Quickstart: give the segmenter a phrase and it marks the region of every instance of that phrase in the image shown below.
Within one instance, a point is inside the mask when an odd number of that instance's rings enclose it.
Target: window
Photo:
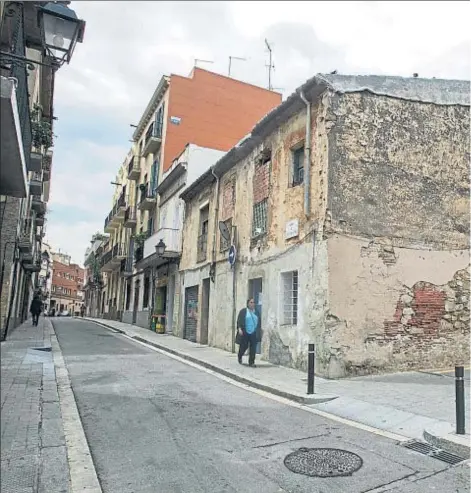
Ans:
[[[298,320],[298,271],[292,271],[281,274],[282,286],[282,299],[280,304],[283,308],[282,319],[282,325],[296,325]]]
[[[200,234],[198,238],[197,251],[197,262],[201,262],[205,260],[207,256],[208,230],[209,232],[209,205],[200,210]]]
[[[302,184],[304,180],[304,145],[292,150],[292,187]]]
[[[252,238],[256,238],[266,233],[267,229],[267,213],[268,199],[266,198],[253,206],[253,215],[252,234]]]
[[[149,298],[150,278],[148,274],[146,274],[144,278],[144,283],[143,302],[143,308],[147,308],[149,304]]]
[[[225,239],[220,232],[220,251],[222,252],[227,250],[231,247],[232,227],[232,218],[229,219],[223,222],[226,226],[229,233],[229,239]]]

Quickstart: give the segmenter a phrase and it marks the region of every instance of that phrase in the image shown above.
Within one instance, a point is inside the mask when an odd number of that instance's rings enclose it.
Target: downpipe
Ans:
[[[211,172],[216,180],[216,197],[214,213],[213,241],[212,242],[212,266],[215,266],[216,258],[216,245],[218,225],[219,209],[219,198],[220,184],[220,180],[219,176],[215,174],[213,167],[211,167]]]
[[[306,106],[306,128],[305,135],[304,156],[305,160],[304,167],[304,212],[306,216],[310,216],[311,202],[310,184],[311,174],[311,137],[311,103],[306,98],[302,90],[301,89],[298,93],[300,97]]]

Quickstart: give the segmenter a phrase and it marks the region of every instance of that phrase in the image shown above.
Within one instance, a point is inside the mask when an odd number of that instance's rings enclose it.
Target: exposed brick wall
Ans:
[[[0,305],[0,327],[2,336],[5,329],[5,324],[8,313],[8,307],[10,296],[12,270],[13,266],[14,242],[16,237],[21,204],[21,199],[8,197],[6,202],[0,202],[0,233],[0,269],[2,268],[3,258],[5,260],[3,286],[1,290]],[[14,313],[12,313],[12,320],[16,319]]]
[[[225,221],[233,217],[235,204],[235,178],[232,177],[223,184],[222,197],[221,220]]]
[[[438,286],[425,282],[418,282],[410,289],[406,289],[398,301],[392,319],[384,322],[384,335],[369,335],[367,342],[375,342],[381,344],[393,344],[393,354],[402,353],[406,350],[415,353],[417,367],[430,350],[451,344],[458,334],[466,336],[470,334],[470,273],[468,269],[457,271],[452,280],[444,286]]]
[[[253,181],[253,203],[256,204],[269,197],[270,175],[270,163],[269,161],[263,164],[256,164],[255,169]]]

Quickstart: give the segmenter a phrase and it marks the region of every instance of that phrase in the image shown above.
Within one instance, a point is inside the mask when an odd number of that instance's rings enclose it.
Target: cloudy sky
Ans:
[[[337,70],[342,73],[408,75],[418,72],[419,76],[470,79],[469,2],[199,2],[75,1],[70,5],[87,24],[84,43],[77,47],[70,65],[62,68],[56,78],[55,113],[57,117],[51,195],[46,237],[52,247],[71,254],[74,261],[83,263],[84,252],[93,233],[102,229],[105,217],[111,208],[112,184],[117,170],[129,149],[133,123],[137,123],[162,74],[189,75],[195,59],[212,60],[199,66],[227,75],[229,56],[243,57],[246,61],[233,60],[232,77],[266,87],[268,55],[264,42],[266,37],[272,45],[275,68],[272,84],[286,97],[298,86],[316,73]]]

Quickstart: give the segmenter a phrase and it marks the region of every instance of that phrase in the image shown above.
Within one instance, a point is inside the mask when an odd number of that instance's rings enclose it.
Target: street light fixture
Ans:
[[[160,239],[159,243],[155,246],[156,254],[160,257],[162,257],[163,256],[165,252],[166,246],[162,239]]]
[[[78,19],[76,12],[65,5],[53,2],[49,2],[43,7],[39,7],[38,12],[38,24],[40,29],[42,46],[45,54],[52,58],[51,63],[45,63],[12,53],[1,51],[0,56],[4,61],[15,61],[24,63],[29,69],[33,69],[35,65],[47,66],[56,69],[62,66],[65,62],[69,63],[77,42],[82,42],[85,25],[85,21]],[[13,2],[20,7],[22,4],[18,2]]]

